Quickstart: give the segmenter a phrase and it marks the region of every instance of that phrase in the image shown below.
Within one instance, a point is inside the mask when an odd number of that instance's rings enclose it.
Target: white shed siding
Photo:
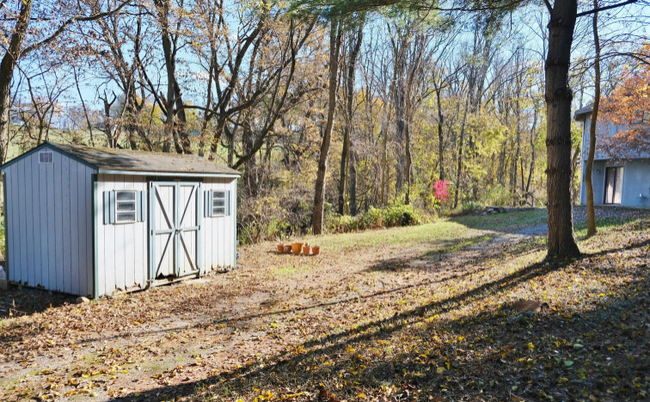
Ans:
[[[128,190],[147,191],[147,182],[145,177],[129,175],[109,175],[99,174],[97,181],[97,213],[95,220],[97,235],[97,264],[98,276],[97,280],[98,288],[98,296],[109,295],[117,289],[122,290],[146,287],[148,268],[148,225],[147,221],[121,224],[104,224],[103,215],[103,192],[114,190]],[[148,211],[143,211],[145,218]]]
[[[8,222],[8,246],[9,280],[29,286],[76,294],[88,295],[92,293],[92,204],[92,175],[95,170],[53,149],[53,164],[39,164],[39,152],[33,153],[5,169],[7,184],[7,198],[6,203]]]
[[[236,222],[237,180],[230,178],[206,178],[202,184],[203,191],[216,190],[230,190],[230,198],[231,212],[230,216],[220,217],[202,218],[202,248],[203,252],[202,261],[202,275],[214,269],[229,267],[235,267],[236,263]]]

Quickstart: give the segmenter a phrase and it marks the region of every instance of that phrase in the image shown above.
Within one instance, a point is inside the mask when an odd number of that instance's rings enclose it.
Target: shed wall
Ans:
[[[212,270],[222,268],[234,268],[236,265],[236,243],[237,235],[236,231],[237,201],[237,180],[230,178],[206,178],[202,185],[203,191],[214,190],[230,190],[230,198],[231,212],[230,216],[203,218],[201,231],[202,241],[202,269],[201,273],[204,274]]]
[[[148,271],[148,227],[147,219],[143,222],[138,222],[118,224],[104,224],[103,217],[103,192],[114,190],[128,190],[147,191],[147,181],[145,177],[129,175],[111,175],[99,174],[97,181],[96,207],[98,212],[95,218],[95,225],[97,233],[96,255],[98,276],[97,280],[98,292],[96,296],[109,295],[116,290],[126,291],[146,287]],[[143,211],[146,217],[147,211]]]
[[[25,285],[74,294],[91,295],[93,287],[92,230],[92,175],[95,170],[53,149],[53,160],[51,164],[39,164],[39,152],[29,155],[4,169],[7,188],[6,212],[7,222],[7,249],[9,281]]]

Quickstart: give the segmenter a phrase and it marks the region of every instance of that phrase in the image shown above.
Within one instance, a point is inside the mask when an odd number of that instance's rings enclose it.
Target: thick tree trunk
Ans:
[[[571,157],[571,109],[572,93],[568,81],[572,42],[577,12],[577,0],[572,0],[555,1],[548,26],[549,32],[549,49],[545,68],[546,82],[545,95],[547,106],[547,186],[548,208],[548,258],[568,258],[581,255],[573,234],[573,227],[571,193],[572,174]]]
[[[22,47],[30,21],[33,1],[31,0],[23,0],[17,22],[11,36],[9,47],[8,51],[4,55],[0,64],[0,165],[6,161],[9,144],[9,130],[11,94],[11,84],[14,70],[21,55]]]
[[[338,67],[342,28],[339,21],[334,19],[331,21],[330,40],[329,79],[328,98],[328,110],[326,126],[321,146],[315,191],[313,217],[312,226],[314,235],[322,234],[324,217],[324,205],[325,189],[327,169],[327,163],[336,108],[336,99],[338,79]]]
[[[598,12],[596,11],[593,16],[593,33],[595,48],[595,58],[594,62],[595,80],[595,91],[590,124],[589,149],[585,173],[585,180],[587,196],[587,238],[592,237],[597,233],[595,217],[594,202],[593,185],[592,181],[593,163],[595,155],[596,141],[596,133],[601,87],[601,80],[600,57],[601,50],[598,32]],[[597,10],[599,6],[598,0],[594,0],[594,9]]]

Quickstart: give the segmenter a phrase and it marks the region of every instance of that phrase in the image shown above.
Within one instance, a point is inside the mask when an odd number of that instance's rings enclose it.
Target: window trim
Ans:
[[[212,194],[211,217],[223,217],[227,216],[227,190],[212,190]],[[223,200],[223,205],[215,205],[219,200]],[[224,210],[221,213],[215,212],[219,209]],[[223,195],[218,198],[217,193],[222,193]]]
[[[115,194],[115,207],[115,215],[114,224],[127,224],[134,223],[138,222],[138,211],[137,213],[138,205],[138,191],[133,189],[125,189],[121,190],[114,190]],[[129,192],[133,194],[133,200],[118,200],[118,194],[123,192]],[[122,203],[133,203],[134,207],[133,210],[121,211],[119,209],[119,205]],[[119,220],[119,213],[130,213],[133,213],[133,220]]]

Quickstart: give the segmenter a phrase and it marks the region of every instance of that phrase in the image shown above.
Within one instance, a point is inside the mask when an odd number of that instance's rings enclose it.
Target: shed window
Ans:
[[[51,151],[43,151],[39,152],[39,163],[42,164],[52,164],[53,162],[53,152]]]
[[[229,190],[208,190],[204,192],[205,196],[205,217],[222,217],[231,215],[230,194],[231,194]]]
[[[146,218],[146,208],[145,203],[146,199],[146,195],[144,191],[128,190],[112,190],[103,192],[104,224],[143,222]]]
[[[226,216],[226,191],[213,191],[212,210],[212,216]]]
[[[116,191],[116,223],[136,222],[136,191]]]

